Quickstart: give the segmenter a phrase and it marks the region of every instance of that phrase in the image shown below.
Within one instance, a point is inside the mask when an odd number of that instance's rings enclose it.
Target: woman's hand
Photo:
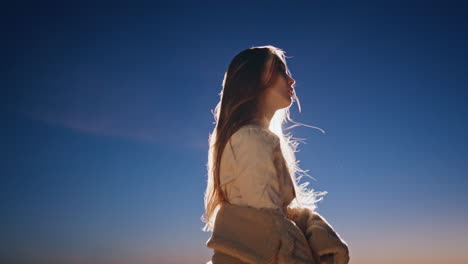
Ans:
[[[320,264],[334,264],[334,254],[332,253],[328,254],[327,254],[320,256]]]

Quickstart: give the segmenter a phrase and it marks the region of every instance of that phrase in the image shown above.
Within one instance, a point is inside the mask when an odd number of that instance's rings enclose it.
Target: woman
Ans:
[[[209,138],[210,146],[208,156],[208,180],[205,195],[205,212],[202,219],[206,224],[203,230],[213,232],[206,245],[215,251],[209,263],[217,264],[240,263],[321,263],[346,264],[349,260],[348,246],[323,217],[314,211],[320,196],[327,192],[316,193],[306,188],[308,183],[297,185],[300,178],[295,176],[296,172],[305,172],[298,168],[294,153],[297,146],[290,135],[283,135],[282,123],[289,119],[289,108],[296,97],[294,90],[295,81],[292,77],[286,63],[284,51],[271,45],[246,49],[233,58],[224,77],[221,98],[215,110],[216,127]]]

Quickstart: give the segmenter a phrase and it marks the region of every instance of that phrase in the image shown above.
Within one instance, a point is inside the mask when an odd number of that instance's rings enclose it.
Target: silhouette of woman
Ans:
[[[209,138],[208,164],[208,177],[205,195],[205,210],[202,220],[206,224],[203,230],[213,232],[206,245],[215,251],[209,263],[217,264],[246,263],[318,263],[345,264],[349,262],[349,253],[347,244],[321,215],[315,212],[316,204],[326,192],[315,192],[306,188],[308,183],[298,184],[305,172],[298,167],[294,154],[297,144],[290,134],[284,135],[281,125],[287,120],[292,121],[289,115],[289,109],[293,102],[298,100],[294,87],[295,83],[287,66],[285,52],[277,47],[269,45],[249,48],[236,55],[231,62],[224,76],[222,93],[214,112],[216,125]],[[304,173],[301,177],[295,177],[298,172]]]

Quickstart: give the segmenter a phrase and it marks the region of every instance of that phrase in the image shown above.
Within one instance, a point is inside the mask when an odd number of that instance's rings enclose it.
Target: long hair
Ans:
[[[291,76],[286,60],[285,51],[272,45],[252,47],[242,51],[233,58],[225,74],[220,95],[220,101],[216,106],[213,113],[215,121],[215,128],[209,135],[209,146],[207,168],[207,185],[204,197],[205,211],[201,219],[205,224],[203,231],[213,231],[214,222],[220,203],[228,200],[220,185],[220,173],[221,155],[231,135],[244,125],[259,122],[259,103],[266,90],[279,74],[286,74]],[[269,129],[279,137],[281,150],[293,182],[296,196],[288,207],[292,208],[305,207],[310,208],[313,212],[316,208],[316,203],[322,199],[321,195],[325,195],[328,192],[316,192],[307,188],[308,182],[301,184],[299,182],[303,176],[309,176],[305,171],[299,168],[295,155],[298,144],[297,139],[292,137],[290,133],[284,135],[282,126],[287,120],[296,124],[286,129],[305,124],[296,123],[290,118],[289,107],[281,109],[277,110],[271,119]],[[295,92],[292,99],[298,102],[300,112],[300,104]],[[302,175],[297,177],[298,172]]]

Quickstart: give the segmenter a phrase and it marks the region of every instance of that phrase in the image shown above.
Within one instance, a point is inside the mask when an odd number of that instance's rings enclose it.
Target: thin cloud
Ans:
[[[60,114],[48,111],[28,111],[23,113],[30,118],[37,121],[41,121],[49,124],[64,127],[81,133],[90,134],[101,136],[109,136],[129,138],[153,144],[163,141],[158,138],[159,134],[157,128],[154,128],[146,130],[136,126],[131,127],[127,125],[125,120],[120,120],[116,117],[94,116],[83,116],[67,114]]]

